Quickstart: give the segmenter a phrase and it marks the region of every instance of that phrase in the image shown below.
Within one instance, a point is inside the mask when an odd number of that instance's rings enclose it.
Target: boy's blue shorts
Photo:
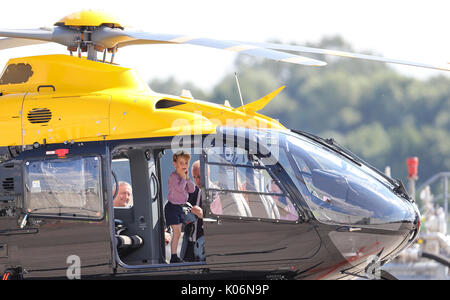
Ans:
[[[171,204],[173,203],[168,202],[165,207],[164,210],[165,218],[166,222],[166,226],[172,225],[181,224],[184,222],[184,216],[185,216],[183,208],[179,205]]]

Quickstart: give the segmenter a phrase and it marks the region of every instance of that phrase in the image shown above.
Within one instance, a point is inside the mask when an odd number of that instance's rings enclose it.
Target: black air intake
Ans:
[[[5,178],[2,182],[2,186],[4,191],[7,192],[14,192],[14,178]]]
[[[184,102],[175,101],[164,99],[162,99],[157,102],[155,106],[156,109],[164,109],[174,107],[180,105],[187,104]]]
[[[36,124],[43,123],[48,123],[51,119],[52,118],[52,114],[50,110],[46,108],[35,108],[28,113],[27,117],[30,123]]]

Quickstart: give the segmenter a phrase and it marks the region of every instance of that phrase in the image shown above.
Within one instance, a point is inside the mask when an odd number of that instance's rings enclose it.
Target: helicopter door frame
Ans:
[[[164,202],[162,177],[162,158],[165,151],[172,148],[172,138],[155,138],[144,141],[141,140],[137,141],[129,140],[120,142],[116,141],[110,144],[111,162],[118,152],[122,151],[121,155],[126,155],[126,152],[130,150],[146,152],[150,153],[145,155],[147,162],[149,157],[154,159],[154,175],[157,178],[156,183],[158,188],[156,196],[156,201],[152,200],[152,210],[146,212],[145,220],[149,223],[153,223],[153,227],[159,231],[144,237],[144,246],[151,238],[152,242],[159,245],[150,245],[154,251],[155,255],[159,255],[160,261],[151,261],[138,263],[137,261],[128,261],[120,257],[117,247],[117,242],[113,243],[115,261],[121,267],[116,269],[116,274],[131,274],[135,271],[138,272],[146,270],[159,269],[172,269],[180,266],[194,268],[204,266],[206,262],[187,262],[180,264],[168,264],[165,260],[164,225]],[[152,190],[153,183],[151,182],[152,178],[149,169],[145,170],[147,166],[142,164],[144,157],[143,155],[138,155],[141,159],[141,165],[137,161],[130,163],[131,169],[131,183],[133,190],[133,200],[134,206],[138,200],[135,197],[136,194],[141,199],[150,199],[154,193]],[[141,190],[142,196],[134,193],[137,189],[139,184],[147,186]],[[133,224],[131,234],[137,234],[138,228]],[[156,212],[158,215],[158,221],[152,220]],[[116,218],[116,208],[111,206],[114,211],[113,217]],[[140,178],[139,181],[133,180],[133,178]],[[141,172],[137,172],[137,168],[141,168]],[[114,230],[114,224],[112,224],[111,230]],[[191,135],[186,140],[191,140]],[[135,214],[134,219],[139,218]],[[194,147],[193,144],[188,146]],[[142,181],[144,177],[146,181]],[[146,209],[150,209],[149,205]],[[110,223],[114,223],[113,219]],[[180,239],[180,246],[182,241]]]
[[[120,252],[117,246],[117,242],[115,237],[114,249],[115,255],[118,262],[122,267],[130,269],[140,266],[141,267],[161,264],[162,248],[160,245],[162,238],[160,220],[160,211],[158,202],[159,182],[156,177],[155,150],[147,145],[143,146],[126,143],[126,146],[122,145],[113,148],[111,152],[119,151],[121,156],[122,164],[121,171],[118,164],[115,168],[113,163],[118,163],[119,159],[112,157],[111,164],[112,169],[116,174],[118,182],[125,182],[131,186],[132,196],[132,203],[126,207],[113,207],[114,198],[111,201],[114,219],[123,225],[125,229],[121,234],[130,237],[137,236],[143,240],[142,244],[135,247],[127,248],[121,247]]]

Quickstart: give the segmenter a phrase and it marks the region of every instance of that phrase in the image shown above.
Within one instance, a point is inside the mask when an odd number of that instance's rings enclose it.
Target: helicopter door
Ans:
[[[294,261],[313,257],[320,247],[320,239],[310,224],[306,224],[300,210],[271,168],[265,165],[256,155],[251,155],[245,150],[238,148],[224,148],[214,147],[206,150],[202,158],[204,190],[203,195],[207,200],[203,207],[207,214],[204,218],[205,240],[205,251],[207,264],[213,269],[219,269],[257,271],[290,270]],[[282,170],[277,170],[277,174],[281,174]]]
[[[123,235],[132,236],[137,236],[142,240],[142,244],[128,249],[125,247],[119,247],[118,252],[119,257],[122,263],[129,266],[159,264],[163,262],[163,250],[161,239],[163,233],[161,229],[161,221],[159,217],[160,205],[158,201],[159,194],[159,184],[155,159],[155,153],[150,149],[133,148],[132,146],[127,146],[126,150],[119,148],[113,153],[112,168],[117,177],[118,182],[129,184],[131,193],[131,203],[124,205],[117,204],[114,208],[114,219],[123,224],[126,229]]]
[[[109,181],[104,179],[110,172],[108,168],[107,147],[102,143],[92,143],[88,146],[81,143],[70,146],[64,145],[49,145],[30,151],[23,152],[20,157],[23,162],[23,207],[16,222],[16,232],[9,236],[10,263],[23,268],[23,274],[25,278],[50,277],[57,277],[73,279],[89,275],[112,274],[111,236],[108,215],[107,197],[110,197]]]

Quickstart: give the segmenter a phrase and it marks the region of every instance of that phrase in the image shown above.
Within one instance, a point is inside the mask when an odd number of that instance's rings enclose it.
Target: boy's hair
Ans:
[[[180,156],[181,157],[184,158],[184,159],[189,161],[191,157],[190,154],[183,150],[181,150],[173,154],[173,162],[176,162]]]

